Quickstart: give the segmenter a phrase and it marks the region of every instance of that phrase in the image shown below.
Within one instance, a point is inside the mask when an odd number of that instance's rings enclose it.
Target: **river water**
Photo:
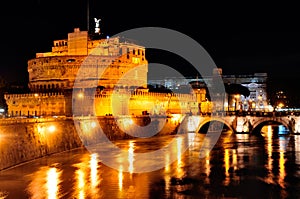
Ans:
[[[108,153],[95,153],[91,150],[84,148],[53,155],[35,160],[0,172],[0,199],[23,199],[31,198],[36,199],[45,198],[49,199],[68,198],[76,199],[121,198],[174,198],[178,199],[193,198],[300,198],[300,135],[291,135],[281,126],[270,126],[263,126],[260,134],[253,135],[245,134],[235,134],[229,131],[224,131],[211,151],[204,157],[199,157],[200,148],[206,135],[200,134],[177,135],[139,139],[116,141],[115,145],[127,151],[126,155],[110,153],[110,149],[105,149]],[[142,161],[137,161],[137,153],[145,153],[160,149],[170,142],[174,143],[170,153],[166,152],[161,156]],[[101,161],[106,158],[100,155],[118,159],[126,160],[128,164],[121,164],[113,167]],[[141,172],[135,172],[142,165],[146,166],[150,164],[154,166],[163,164],[164,166],[153,171]],[[176,158],[173,162],[170,154],[175,154]],[[189,148],[184,148],[184,143],[188,143]]]

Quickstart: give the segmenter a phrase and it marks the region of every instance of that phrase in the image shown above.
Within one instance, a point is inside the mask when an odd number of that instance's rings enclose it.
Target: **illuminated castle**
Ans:
[[[198,109],[197,96],[190,94],[158,93],[150,92],[146,87],[147,81],[148,63],[145,56],[145,48],[120,37],[104,38],[95,38],[86,31],[82,31],[78,28],[74,28],[74,32],[68,34],[68,39],[54,40],[51,52],[40,53],[36,53],[36,57],[28,61],[29,82],[28,86],[31,92],[27,94],[6,94],[5,99],[8,106],[8,116],[43,116],[64,115],[69,116],[76,115],[72,109],[72,105],[75,100],[81,100],[85,115],[92,114],[98,116],[111,114],[136,115],[140,115],[143,113],[158,114],[190,112],[197,113]],[[72,92],[76,86],[76,78],[82,65],[89,65],[84,71],[86,79],[85,90],[93,88],[94,92],[88,96],[83,92],[78,92],[78,99],[72,98]],[[123,100],[114,99],[113,93],[116,91],[123,93]],[[94,107],[88,106],[84,107],[92,96]],[[139,85],[139,87],[132,88],[132,85]],[[97,82],[96,85],[88,82]],[[130,103],[124,103],[127,99]]]

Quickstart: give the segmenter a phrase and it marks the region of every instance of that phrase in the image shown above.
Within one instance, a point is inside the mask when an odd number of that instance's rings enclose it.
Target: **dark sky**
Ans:
[[[153,1],[108,1],[90,0],[90,18],[96,17],[101,18],[101,31],[107,35],[113,35],[132,28],[148,26],[155,26],[173,29],[181,32],[193,38],[206,49],[218,67],[222,68],[224,74],[251,74],[257,72],[268,72],[273,88],[284,89],[297,96],[300,91],[298,77],[300,73],[300,32],[297,32],[299,24],[300,14],[296,9],[297,5],[266,5],[222,5],[218,2],[211,1],[211,4],[205,4],[200,1],[193,3],[174,1],[166,5]],[[1,3],[0,21],[1,25],[1,52],[0,75],[8,81],[24,81],[28,80],[27,67],[27,60],[33,58],[36,52],[46,52],[51,50],[53,40],[67,38],[67,33],[72,31],[76,26],[86,31],[86,1],[82,0],[26,0],[24,1],[10,1],[10,3]],[[149,62],[153,61],[149,56]]]

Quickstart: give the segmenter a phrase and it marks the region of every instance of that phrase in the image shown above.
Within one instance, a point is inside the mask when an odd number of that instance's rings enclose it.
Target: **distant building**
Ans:
[[[236,95],[231,97],[231,101],[228,102],[229,107],[235,107],[237,103],[238,105],[238,109],[253,111],[269,111],[270,109],[268,96],[267,91],[267,73],[253,73],[255,74],[245,75],[223,75],[222,77],[225,85],[232,84],[239,84],[249,89],[250,93],[249,92],[249,96],[240,95]]]
[[[213,83],[213,79],[214,75],[221,75],[225,86],[232,85],[234,84],[243,86],[249,90],[249,95],[247,96],[243,95],[242,92],[237,90],[236,93],[225,93],[223,101],[224,105],[223,106],[224,111],[236,111],[240,110],[245,111],[269,111],[272,109],[269,104],[269,101],[267,93],[267,73],[257,73],[246,75],[222,75],[222,68],[217,68],[212,72],[212,76],[205,77],[201,78],[179,78],[173,77],[167,78],[163,80],[149,80],[149,84],[160,84],[175,91],[186,85],[199,85],[199,89],[193,89],[195,93],[200,92],[201,89],[202,96],[201,99],[198,100],[200,103],[207,104],[207,99],[210,96],[206,96],[208,93],[206,88],[211,87]]]
[[[276,109],[290,108],[287,106],[289,105],[289,101],[287,97],[285,92],[283,91],[277,91],[275,95],[274,105]]]

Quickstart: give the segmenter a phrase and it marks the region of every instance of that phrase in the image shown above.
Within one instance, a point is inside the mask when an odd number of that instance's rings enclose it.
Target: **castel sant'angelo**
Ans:
[[[36,53],[36,57],[28,61],[28,65],[29,81],[28,86],[31,93],[21,94],[6,94],[5,98],[8,108],[7,112],[9,117],[22,116],[60,116],[85,115],[103,116],[108,115],[132,115],[153,114],[180,113],[198,113],[198,104],[205,98],[205,92],[193,93],[180,93],[150,92],[147,86],[147,82],[148,62],[145,55],[145,48],[127,39],[119,37],[101,37],[99,26],[99,20],[95,19],[96,25],[95,31],[91,34],[87,31],[83,31],[76,27],[72,33],[68,33],[67,39],[54,40],[51,52]],[[80,105],[80,109],[74,109],[74,102]],[[81,82],[86,82],[83,84],[77,84]],[[74,88],[77,93],[74,93]]]

